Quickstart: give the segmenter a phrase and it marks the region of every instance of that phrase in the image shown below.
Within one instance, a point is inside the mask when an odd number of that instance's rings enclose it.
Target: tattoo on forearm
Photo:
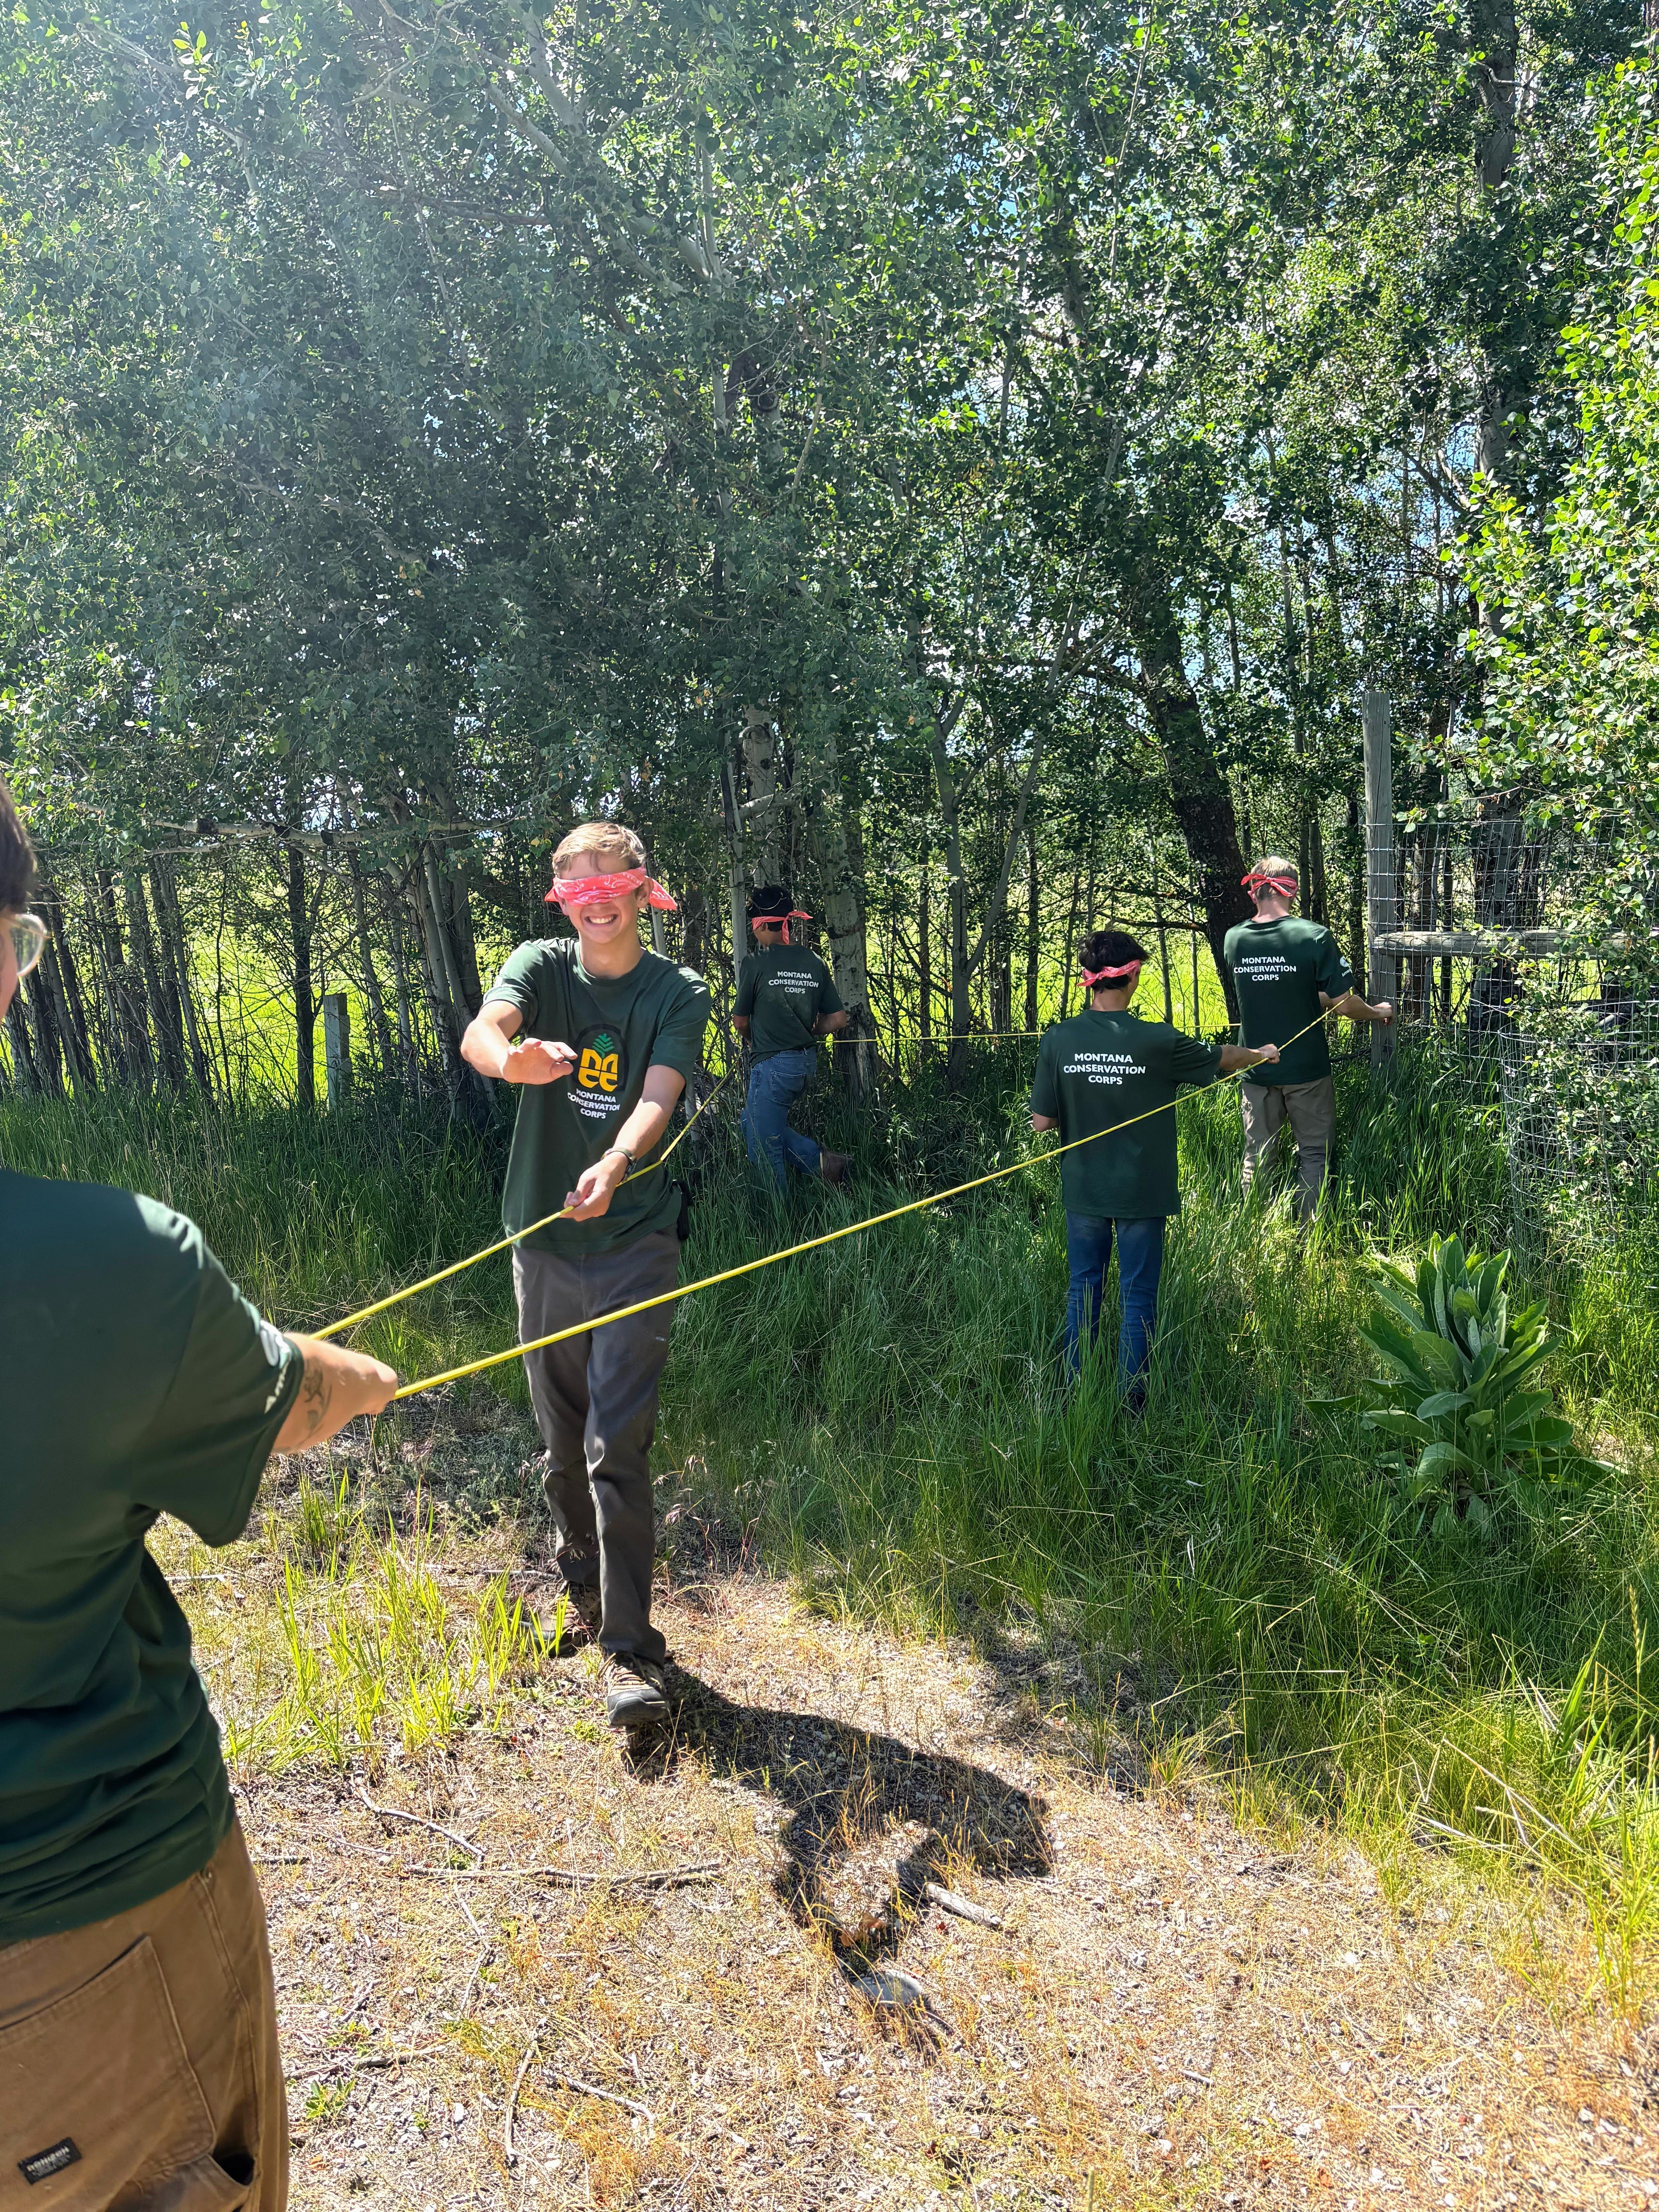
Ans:
[[[315,1436],[328,1417],[333,1393],[331,1379],[319,1365],[308,1358],[305,1363],[299,1401],[304,1436],[307,1440]]]

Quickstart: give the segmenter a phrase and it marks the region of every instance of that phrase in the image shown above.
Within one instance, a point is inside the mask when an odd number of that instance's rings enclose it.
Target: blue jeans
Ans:
[[[786,1161],[792,1163],[803,1173],[815,1177],[820,1173],[820,1146],[790,1127],[787,1118],[788,1107],[806,1085],[816,1069],[817,1051],[811,1047],[774,1054],[756,1063],[751,1069],[741,1123],[750,1160],[764,1166],[781,1190],[787,1180]]]
[[[1066,1215],[1069,1282],[1065,1327],[1065,1364],[1068,1378],[1076,1379],[1085,1348],[1098,1334],[1102,1304],[1115,1231],[1117,1237],[1121,1310],[1118,1351],[1118,1380],[1135,1399],[1141,1394],[1133,1388],[1148,1364],[1155,1327],[1164,1243],[1165,1218],[1161,1216],[1116,1220],[1068,1212]]]

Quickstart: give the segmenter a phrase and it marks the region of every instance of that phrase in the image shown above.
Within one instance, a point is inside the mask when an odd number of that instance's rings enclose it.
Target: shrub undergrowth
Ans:
[[[1084,1736],[1117,1751],[1127,1736],[1165,1774],[1202,1759],[1247,1818],[1325,1820],[1367,1845],[1391,1880],[1406,1880],[1414,1844],[1466,1855],[1492,1875],[1538,1869],[1579,1897],[1608,1995],[1629,2012],[1650,1983],[1659,1874],[1659,1675],[1650,1648],[1659,1609],[1659,1532],[1651,1461],[1659,1426],[1659,1225],[1638,1218],[1571,1261],[1531,1249],[1513,1296],[1543,1301],[1558,1340],[1553,1382],[1583,1449],[1613,1463],[1607,1480],[1495,1524],[1474,1572],[1465,1545],[1402,1534],[1382,1438],[1318,1414],[1310,1400],[1355,1391],[1377,1368],[1358,1331],[1375,1307],[1379,1257],[1413,1271],[1436,1232],[1492,1249],[1506,1241],[1509,1193],[1496,1101],[1431,1047],[1402,1052],[1384,1089],[1356,1066],[1341,1070],[1336,1168],[1318,1227],[1299,1239],[1279,1195],[1239,1200],[1237,1106],[1228,1089],[1182,1104],[1184,1210],[1170,1237],[1160,1340],[1145,1419],[1126,1420],[1103,1361],[1069,1398],[1058,1389],[1056,1341],[1065,1288],[1064,1227],[1053,1165],[688,1299],[678,1310],[664,1400],[663,1443],[824,1601],[917,1630],[966,1630],[994,1664],[1035,1637],[1071,1665]],[[495,1234],[502,1137],[453,1132],[404,1109],[319,1115],[103,1101],[82,1108],[0,1105],[0,1153],[10,1165],[144,1187],[195,1215],[232,1270],[279,1321],[301,1328],[476,1248]],[[703,1276],[1020,1152],[1030,1054],[1015,1048],[961,1094],[925,1079],[861,1113],[821,1092],[809,1110],[860,1156],[863,1174],[848,1194],[815,1189],[780,1207],[755,1190],[726,1123],[703,1151],[685,1277]],[[412,1374],[511,1342],[509,1272],[501,1258],[369,1326],[364,1341]],[[461,1389],[525,1399],[512,1364]]]

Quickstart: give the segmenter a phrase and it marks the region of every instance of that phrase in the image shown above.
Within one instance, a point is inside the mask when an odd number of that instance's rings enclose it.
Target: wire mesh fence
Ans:
[[[1659,1189],[1659,995],[1644,940],[1659,920],[1659,887],[1632,874],[1625,825],[1608,823],[1591,835],[1540,822],[1522,800],[1505,798],[1398,825],[1381,877],[1384,910],[1372,913],[1377,985],[1395,989],[1403,1028],[1436,1031],[1495,1078],[1502,1106],[1516,1236],[1559,1245],[1603,1241]],[[1606,896],[1616,878],[1619,901]]]

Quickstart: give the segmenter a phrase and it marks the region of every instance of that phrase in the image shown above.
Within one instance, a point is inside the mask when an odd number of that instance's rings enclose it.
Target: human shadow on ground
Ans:
[[[798,1918],[825,1929],[848,1964],[857,1966],[893,1949],[902,1933],[902,1915],[890,1909],[894,1895],[914,1897],[954,1863],[1003,1879],[1043,1876],[1053,1864],[1044,1802],[988,1769],[811,1712],[738,1704],[682,1669],[673,1729],[632,1753],[635,1771],[644,1778],[665,1777],[690,1753],[705,1759],[712,1775],[774,1800],[781,1808],[775,1886]]]

